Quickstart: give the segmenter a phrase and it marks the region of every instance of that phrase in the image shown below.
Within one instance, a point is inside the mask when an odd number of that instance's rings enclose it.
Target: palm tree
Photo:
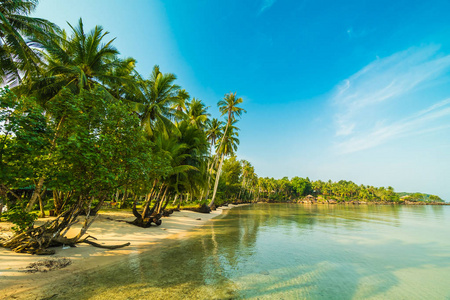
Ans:
[[[212,200],[209,207],[212,207],[215,197],[217,190],[218,183],[220,176],[220,172],[223,161],[224,155],[228,155],[229,153],[226,154],[219,152],[222,149],[226,149],[222,146],[225,142],[225,138],[229,137],[230,140],[227,142],[229,143],[234,133],[230,135],[228,133],[229,128],[233,127],[232,125],[237,121],[235,117],[241,117],[242,113],[247,111],[237,106],[243,102],[243,98],[236,98],[236,93],[230,93],[225,95],[223,99],[218,102],[219,109],[222,114],[220,116],[227,114],[227,123],[224,132],[223,132],[221,141],[217,148],[215,159],[221,158],[218,171],[216,175],[216,179],[214,191]],[[215,160],[213,160],[211,167],[215,165]]]
[[[36,7],[39,1],[35,0],[22,1],[24,0],[0,0],[0,83],[6,83],[16,85],[20,83],[22,79],[31,77],[31,74],[38,70],[40,63],[40,57],[30,44],[30,39],[38,37],[42,37],[50,35],[58,28],[55,24],[43,19],[30,17],[28,16]]]
[[[237,106],[242,103],[244,99],[240,98],[236,98],[236,92],[234,93],[230,93],[225,95],[223,99],[218,102],[219,110],[221,112],[221,116],[223,116],[227,113],[227,122],[223,137],[225,137],[227,133],[227,131],[230,126],[236,119],[236,117],[241,117],[242,113],[246,113],[246,110]],[[223,141],[222,139],[221,144]]]
[[[221,132],[223,129],[223,122],[218,120],[217,118],[213,118],[212,120],[208,119],[206,123],[206,134],[210,145],[209,148],[209,156],[207,168],[207,176],[206,193],[204,193],[206,199],[208,199],[210,190],[210,181],[212,174],[212,173],[214,166],[214,157],[212,157],[211,153],[213,148],[215,147],[217,138],[220,136]]]
[[[367,200],[369,196],[369,192],[368,191],[364,185],[360,185],[359,196],[362,200]]]
[[[208,119],[208,117],[211,115],[207,112],[207,108],[202,101],[195,98],[194,97],[190,103],[188,103],[186,114],[186,117],[190,124],[195,127],[198,128],[203,129],[205,126]]]
[[[222,141],[218,146],[217,144],[217,149],[216,154],[221,156],[218,169],[216,175],[212,199],[209,205],[210,209],[214,204],[216,195],[222,167],[225,156],[233,155],[236,150],[239,143],[238,134],[237,132],[238,128],[232,125],[236,122],[234,122],[229,126],[228,130],[223,133]]]
[[[72,93],[77,94],[83,89],[90,90],[95,86],[99,86],[110,94],[117,93],[117,86],[135,83],[135,77],[131,74],[134,70],[135,61],[133,59],[119,60],[117,56],[119,52],[112,44],[115,39],[112,39],[104,43],[104,39],[108,34],[101,26],[97,26],[88,33],[85,32],[82,20],[80,18],[77,28],[69,24],[73,32],[69,38],[64,30],[57,38],[51,38],[40,41],[44,49],[43,54],[46,64],[42,75],[35,79],[31,89],[43,102],[47,101],[56,95],[64,88],[69,89]]]
[[[250,178],[253,176],[254,172],[254,168],[249,161],[245,160],[243,160],[241,161],[242,171],[242,176],[241,189],[240,189],[238,198],[240,201],[242,190],[245,193],[247,186],[249,183]]]
[[[154,179],[152,191],[147,196],[144,204],[142,213],[139,213],[136,208],[136,202],[133,206],[133,213],[136,217],[132,224],[142,227],[148,227],[153,222],[160,226],[161,223],[160,218],[163,210],[166,206],[168,202],[168,192],[178,192],[179,177],[189,171],[199,171],[195,166],[186,163],[187,159],[192,155],[189,152],[189,145],[180,141],[178,137],[173,134],[168,136],[161,132],[157,132],[154,137],[155,151],[160,156],[168,159],[170,166],[170,170],[167,170],[166,176],[157,178]],[[153,199],[155,200],[152,208],[149,207]]]
[[[188,92],[184,89],[180,89],[176,98],[171,107],[171,109],[175,110],[175,120],[180,121],[184,120],[186,117],[186,108],[187,110],[186,104],[188,104],[188,100],[190,99],[190,96]]]
[[[177,77],[173,74],[169,73],[164,74],[160,72],[159,66],[155,65],[149,80],[145,80],[141,82],[142,96],[138,101],[137,110],[139,112],[142,126],[151,138],[154,134],[154,130],[158,130],[163,132],[167,135],[169,131],[177,130],[175,126],[172,122],[175,116],[176,108],[181,105],[181,101],[185,102],[186,93],[182,93],[179,85],[173,84]]]
[[[220,133],[223,129],[223,122],[218,120],[217,118],[213,118],[212,120],[208,120],[206,124],[206,131],[207,137],[210,143],[211,147],[215,147],[217,138],[220,136]]]
[[[201,192],[204,188],[208,179],[207,176],[207,158],[208,144],[205,131],[202,130],[193,125],[187,120],[186,120],[177,124],[178,129],[180,133],[179,141],[187,145],[185,152],[190,155],[184,160],[183,164],[194,166],[197,170],[195,171],[191,170],[180,175],[179,179],[182,181],[184,190],[189,191],[189,194],[193,197],[201,196]]]

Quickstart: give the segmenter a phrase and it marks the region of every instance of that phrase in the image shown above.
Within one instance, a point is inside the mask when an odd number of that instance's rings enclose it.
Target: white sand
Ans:
[[[162,219],[162,225],[158,227],[142,228],[117,220],[133,221],[134,217],[131,212],[103,212],[88,230],[87,234],[96,237],[99,244],[114,245],[130,242],[131,245],[120,249],[112,250],[98,248],[83,243],[74,248],[63,249],[62,247],[55,248],[57,254],[50,256],[43,256],[15,253],[8,249],[0,248],[0,299],[38,299],[38,288],[68,275],[107,265],[126,258],[130,255],[135,255],[176,239],[186,238],[194,234],[193,228],[203,225],[213,218],[234,207],[230,204],[229,208],[219,208],[209,214],[205,214],[188,211],[175,212],[169,217]],[[31,263],[47,259],[65,257],[72,260],[72,264],[65,268],[44,273],[24,273],[25,268]],[[12,225],[7,223],[0,223],[0,234],[4,234]],[[69,231],[69,236],[78,232],[82,224],[77,224]],[[37,226],[49,219],[41,219],[36,222]]]

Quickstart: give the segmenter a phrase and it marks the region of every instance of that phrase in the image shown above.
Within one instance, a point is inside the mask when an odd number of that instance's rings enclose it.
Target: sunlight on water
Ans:
[[[257,204],[233,209],[223,218],[216,219],[198,231],[193,238],[162,247],[141,255],[130,256],[127,261],[92,272],[79,275],[67,284],[77,291],[79,299],[324,299],[450,299],[450,206],[377,206],[270,204]],[[71,294],[70,290],[62,291],[58,295]]]

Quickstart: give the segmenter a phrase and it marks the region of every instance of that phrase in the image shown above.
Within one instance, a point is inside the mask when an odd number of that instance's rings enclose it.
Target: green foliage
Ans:
[[[171,168],[167,165],[167,159],[163,157],[155,157],[151,151],[152,145],[144,136],[140,126],[139,118],[132,112],[128,105],[120,101],[110,101],[108,95],[101,89],[91,91],[81,91],[77,96],[66,90],[47,104],[49,112],[54,116],[58,116],[52,124],[58,128],[56,143],[49,166],[49,187],[63,191],[76,191],[81,197],[103,197],[110,191],[133,182],[137,184],[150,181],[153,177],[166,175]]]
[[[40,65],[39,56],[27,41],[31,38],[40,37],[46,37],[53,33],[57,26],[46,20],[27,16],[36,8],[38,0],[20,1],[10,1],[2,0],[0,3],[0,34],[1,38],[0,49],[0,83],[19,83],[22,78],[29,79],[36,71]]]
[[[34,222],[38,217],[36,213],[29,213],[24,210],[22,206],[18,205],[16,205],[5,213],[2,215],[5,216],[7,221],[12,222],[15,226],[11,227],[13,228],[11,229],[17,233],[20,233],[25,231],[30,228],[34,225]]]
[[[302,197],[308,195],[312,193],[312,187],[311,183],[308,178],[304,179],[304,178],[295,177],[291,179],[291,184],[298,197]]]
[[[436,195],[429,195],[429,197],[430,201],[437,202],[443,202],[445,201],[438,196]]]
[[[433,195],[421,193],[413,193],[399,192],[401,193],[397,193],[398,197],[401,197],[401,199],[414,202],[420,201],[427,202],[446,202],[438,196],[437,195]]]
[[[225,160],[223,166],[222,173],[223,171],[223,176],[227,185],[231,186],[232,185],[239,185],[240,179],[242,172],[242,168],[241,163],[237,160],[236,156],[231,156],[231,157]]]
[[[33,98],[27,97],[17,98],[10,90],[4,89],[0,93],[0,183],[17,188],[29,186],[34,184],[34,180],[41,174],[46,163],[47,156],[50,146],[52,131],[48,126],[43,109],[37,105]]]

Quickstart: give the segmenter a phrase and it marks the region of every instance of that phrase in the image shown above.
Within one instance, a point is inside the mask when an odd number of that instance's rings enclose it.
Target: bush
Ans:
[[[29,213],[25,211],[25,210],[18,206],[15,207],[7,211],[4,215],[5,216],[7,221],[12,222],[15,226],[11,227],[13,228],[11,229],[17,233],[20,233],[25,231],[30,228],[34,225],[34,221],[38,218],[37,214],[33,213]]]

